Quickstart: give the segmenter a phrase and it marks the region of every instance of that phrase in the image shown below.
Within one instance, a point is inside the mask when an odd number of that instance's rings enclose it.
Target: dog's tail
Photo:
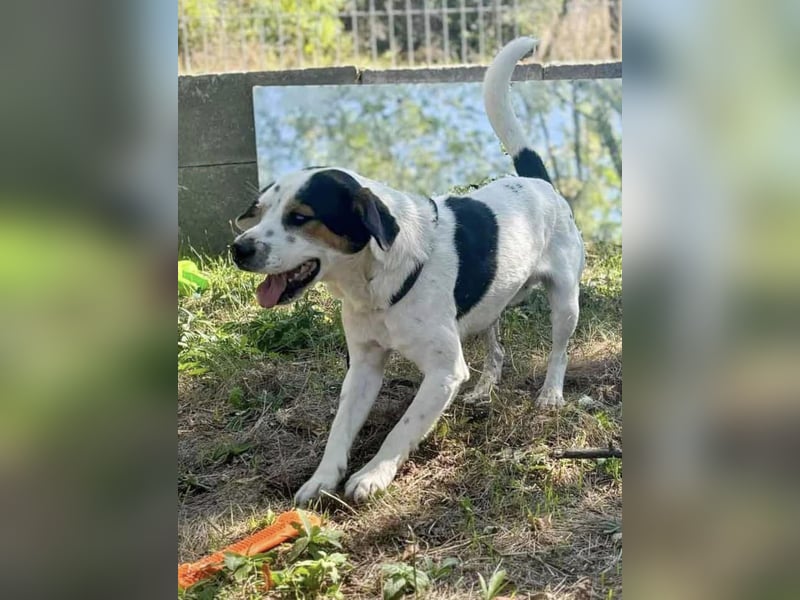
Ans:
[[[485,107],[490,123],[506,150],[513,159],[516,172],[520,176],[540,179],[552,183],[541,158],[528,144],[519,122],[514,113],[510,102],[509,91],[513,71],[518,61],[535,50],[538,40],[527,37],[520,37],[508,43],[497,55],[487,71],[483,83],[483,94]]]

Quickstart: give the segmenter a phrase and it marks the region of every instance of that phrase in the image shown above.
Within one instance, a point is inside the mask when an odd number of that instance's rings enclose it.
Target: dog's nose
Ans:
[[[246,261],[254,255],[256,251],[256,246],[254,240],[245,238],[234,242],[231,246],[231,253],[233,260],[237,265]]]

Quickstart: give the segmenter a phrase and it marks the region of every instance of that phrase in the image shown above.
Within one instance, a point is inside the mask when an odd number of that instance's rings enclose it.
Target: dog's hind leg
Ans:
[[[567,353],[568,342],[576,327],[579,314],[579,285],[577,280],[565,277],[561,279],[553,278],[547,281],[546,285],[551,312],[552,330],[552,347],[550,355],[544,384],[536,401],[536,406],[543,408],[558,408],[564,405],[563,394],[563,382],[568,360]]]
[[[474,404],[480,401],[488,400],[493,387],[500,381],[505,352],[500,339],[500,318],[490,326],[486,333],[487,352],[481,377],[475,387],[467,394],[463,397],[463,402],[467,404]]]
[[[302,486],[295,496],[296,504],[301,505],[318,496],[322,490],[333,491],[346,473],[349,450],[376,399],[382,384],[383,371],[388,352],[376,345],[354,344],[351,350],[351,363],[343,383],[339,406],[331,428],[323,457],[313,476]]]

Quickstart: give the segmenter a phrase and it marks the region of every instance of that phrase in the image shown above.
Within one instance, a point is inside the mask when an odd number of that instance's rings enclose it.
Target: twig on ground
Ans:
[[[591,448],[569,449],[556,449],[551,452],[551,457],[557,459],[582,459],[605,458],[622,458],[622,449],[611,447],[604,448]]]

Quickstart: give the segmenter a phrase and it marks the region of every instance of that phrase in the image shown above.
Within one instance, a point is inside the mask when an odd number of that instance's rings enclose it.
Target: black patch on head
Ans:
[[[390,299],[390,306],[394,305],[404,298],[408,293],[416,282],[422,270],[424,263],[419,263],[405,280],[401,287]]]
[[[274,235],[274,231],[270,229],[271,230],[267,230],[264,235],[266,236],[264,237],[272,237],[270,236]]]
[[[494,213],[483,203],[468,197],[448,197],[444,204],[454,212],[456,222],[454,240],[459,262],[458,272],[454,292],[454,297],[457,308],[457,319],[463,317],[481,300],[493,282],[497,271],[498,227]]]
[[[505,183],[505,188],[514,193],[518,193],[522,191],[523,187],[521,183],[517,182],[513,182],[509,183]]]
[[[280,190],[280,186],[279,185],[275,185],[274,188],[275,192],[278,192]]]
[[[552,182],[548,174],[544,164],[540,156],[534,151],[528,148],[523,148],[517,155],[513,157],[514,166],[516,171],[519,176],[531,178],[540,179],[552,184]]]
[[[388,250],[399,232],[397,222],[380,199],[367,188],[363,187],[352,176],[333,168],[313,174],[296,195],[297,201],[310,207],[314,213],[313,218],[321,222],[333,233],[348,240],[351,253],[360,252],[367,244],[373,236],[383,250]]]
[[[287,235],[287,241],[290,243],[294,243],[296,240],[295,236],[291,235]]]

